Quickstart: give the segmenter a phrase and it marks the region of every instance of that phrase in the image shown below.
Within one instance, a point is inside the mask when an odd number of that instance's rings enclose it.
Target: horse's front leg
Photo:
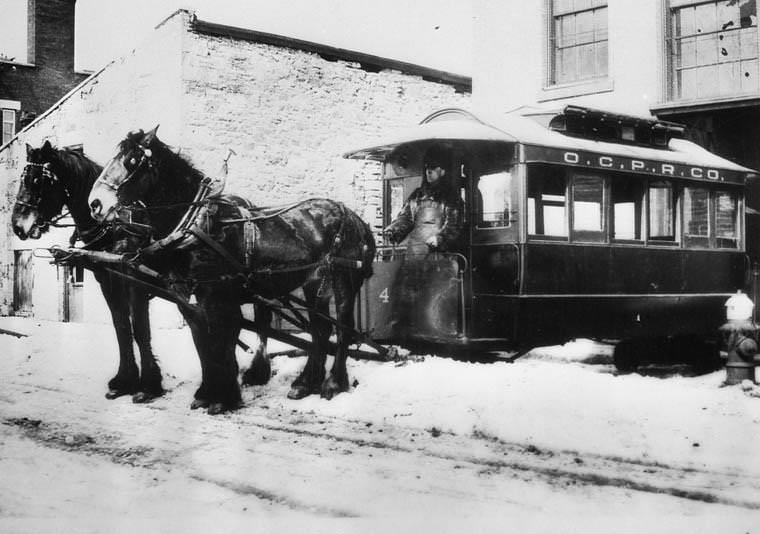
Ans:
[[[106,398],[114,399],[124,395],[131,395],[137,392],[139,388],[139,371],[135,361],[132,343],[132,328],[130,322],[130,312],[124,283],[114,275],[101,271],[96,271],[96,278],[100,284],[103,295],[110,311],[119,349],[119,366],[116,375],[109,380]]]
[[[351,283],[351,273],[337,275],[333,283],[336,315],[337,321],[346,328],[336,327],[337,349],[333,365],[321,387],[321,396],[328,400],[341,393],[349,390],[349,380],[347,370],[348,345],[353,341],[354,315],[354,304],[357,291]]]
[[[320,392],[320,388],[325,376],[325,365],[327,346],[332,328],[331,323],[322,318],[317,312],[324,314],[329,314],[329,300],[317,296],[317,288],[313,286],[304,286],[304,295],[309,307],[315,310],[309,312],[311,343],[306,364],[299,376],[295,379],[287,396],[291,399],[301,399],[311,394]]]
[[[130,306],[132,318],[134,337],[140,352],[141,369],[140,384],[140,391],[133,396],[133,402],[138,403],[149,402],[155,398],[163,395],[165,391],[162,385],[161,369],[156,361],[151,344],[151,336],[149,316],[149,298],[145,291],[132,287],[130,291]]]
[[[208,327],[205,315],[202,311],[193,311],[180,307],[180,311],[189,327],[199,359],[201,368],[201,383],[194,394],[194,399],[189,407],[194,410],[200,408],[207,408],[210,403],[207,392],[205,381],[207,375],[206,366],[208,349],[207,345],[208,339]]]
[[[266,306],[256,304],[254,308],[255,315],[254,320],[259,341],[254,354],[250,367],[243,373],[242,380],[243,385],[262,385],[267,384],[271,376],[271,365],[267,350],[267,336],[261,332],[263,328],[271,326],[272,315],[272,311]]]
[[[197,327],[193,334],[201,359],[203,400],[208,403],[208,413],[214,415],[239,408],[242,400],[238,377],[238,367],[235,352],[240,331],[242,318],[238,295],[234,290],[218,288],[207,288],[196,293],[197,299],[205,317],[205,329]],[[200,347],[196,335],[202,337]]]

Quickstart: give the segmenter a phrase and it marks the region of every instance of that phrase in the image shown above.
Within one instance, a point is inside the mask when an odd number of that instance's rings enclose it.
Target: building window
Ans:
[[[0,139],[0,146],[5,144],[13,138],[16,132],[16,114],[15,110],[9,109],[2,109],[1,111],[2,129]]]
[[[608,21],[607,0],[550,0],[551,19],[550,36],[550,67],[549,84],[564,84],[606,77],[608,73]]]
[[[23,63],[29,63],[29,21],[28,16],[29,0],[0,0],[0,46],[0,61]]]
[[[676,100],[708,98],[757,92],[760,88],[758,66],[758,36],[756,0],[725,0],[709,2],[689,0],[670,0],[671,70],[671,98]]]

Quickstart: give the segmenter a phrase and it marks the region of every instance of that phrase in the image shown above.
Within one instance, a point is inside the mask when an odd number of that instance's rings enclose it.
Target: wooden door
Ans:
[[[20,316],[32,316],[33,312],[32,294],[33,286],[33,259],[32,250],[15,250],[14,280],[14,305],[13,303],[14,314]]]

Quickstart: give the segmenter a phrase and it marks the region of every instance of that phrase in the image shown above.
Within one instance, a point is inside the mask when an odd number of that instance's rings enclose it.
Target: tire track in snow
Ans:
[[[162,451],[147,447],[130,447],[118,445],[119,437],[101,434],[96,437],[80,432],[74,432],[66,425],[45,422],[39,419],[21,418],[2,418],[2,424],[16,428],[27,438],[41,445],[73,453],[104,457],[113,463],[146,469],[167,468],[182,468],[171,461],[172,453],[168,451]],[[191,478],[200,482],[209,483],[234,492],[242,496],[252,496],[260,500],[296,511],[307,512],[322,516],[341,518],[360,517],[354,512],[310,504],[248,484],[239,483],[195,472],[186,474]]]
[[[296,436],[314,440],[326,440],[351,445],[359,449],[370,448],[398,453],[429,456],[455,464],[469,464],[485,475],[496,476],[504,470],[535,475],[554,486],[579,484],[591,486],[606,486],[654,494],[661,494],[700,502],[730,505],[754,510],[760,508],[760,499],[746,496],[760,495],[760,480],[752,476],[662,464],[582,452],[538,448],[531,444],[506,442],[481,434],[466,436],[433,432],[429,430],[391,425],[373,429],[371,423],[290,410],[258,404],[219,418],[209,419],[209,426],[225,421],[243,427],[255,427],[271,433]],[[189,473],[194,478],[219,485],[243,495],[249,495],[293,509],[338,517],[355,517],[354,512],[318,506],[252,485],[202,473]],[[125,460],[147,463],[144,467],[154,467],[162,462],[173,465],[171,459],[177,451],[152,449],[144,452],[145,460],[132,448],[121,445],[101,446],[96,443],[79,443],[75,437],[76,449],[86,453],[105,455],[118,462]],[[180,417],[180,412],[187,414],[187,408],[165,400],[138,408]],[[48,442],[55,446],[66,446],[52,431]],[[125,437],[112,437],[103,440],[124,443]],[[3,423],[25,427],[13,419],[5,419]],[[71,434],[74,425],[67,423],[62,425]],[[25,388],[36,387],[28,383],[15,383]],[[54,428],[57,423],[45,423],[44,427]],[[36,431],[26,428],[33,439]],[[52,388],[38,388],[50,392]]]
[[[480,434],[465,436],[444,433],[434,438],[435,432],[419,429],[405,429],[401,427],[385,427],[382,440],[367,437],[367,423],[319,416],[322,422],[309,423],[300,415],[296,424],[246,419],[246,423],[271,431],[285,432],[296,435],[328,439],[355,445],[406,453],[421,453],[444,460],[481,466],[485,469],[504,469],[541,475],[551,481],[556,479],[597,486],[608,486],[655,494],[663,494],[701,502],[723,504],[750,509],[760,509],[760,498],[746,498],[731,496],[741,491],[754,495],[760,495],[760,479],[739,473],[718,472],[690,467],[675,467],[656,462],[647,462],[597,454],[542,448],[526,443],[510,443]],[[325,427],[325,419],[331,419],[334,426],[353,425],[349,431],[302,428],[306,425]],[[410,435],[421,436],[431,434],[424,446],[401,444],[410,440]],[[481,454],[463,453],[472,450],[476,444],[481,446]],[[517,459],[503,460],[503,456],[517,457]],[[263,418],[270,419],[268,413]]]

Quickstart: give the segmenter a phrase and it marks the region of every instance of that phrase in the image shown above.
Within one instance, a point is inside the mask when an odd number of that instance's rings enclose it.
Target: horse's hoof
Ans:
[[[112,400],[126,395],[130,395],[135,392],[129,390],[123,389],[109,389],[105,396],[107,399]]]
[[[201,408],[206,408],[210,406],[210,402],[208,400],[204,399],[194,399],[191,404],[190,407],[191,410],[195,410]]]
[[[244,386],[253,386],[264,385],[268,383],[271,375],[271,370],[268,368],[266,373],[249,368],[245,373],[244,371],[241,381]]]
[[[288,399],[298,400],[306,397],[311,394],[311,390],[304,386],[292,386],[290,390],[287,395]]]
[[[217,415],[222,414],[226,412],[235,410],[239,406],[231,406],[221,402],[217,402],[213,403],[210,403],[206,412],[210,415]]]
[[[330,400],[337,395],[343,392],[348,391],[348,386],[342,386],[338,380],[332,377],[329,377],[323,382],[320,393],[321,397],[327,400]]]
[[[149,403],[156,399],[160,395],[155,395],[150,393],[144,392],[138,392],[132,396],[132,402],[136,404]]]
[[[322,399],[323,398],[327,400],[330,400],[335,396],[341,393],[343,391],[339,389],[323,389],[320,395]]]

